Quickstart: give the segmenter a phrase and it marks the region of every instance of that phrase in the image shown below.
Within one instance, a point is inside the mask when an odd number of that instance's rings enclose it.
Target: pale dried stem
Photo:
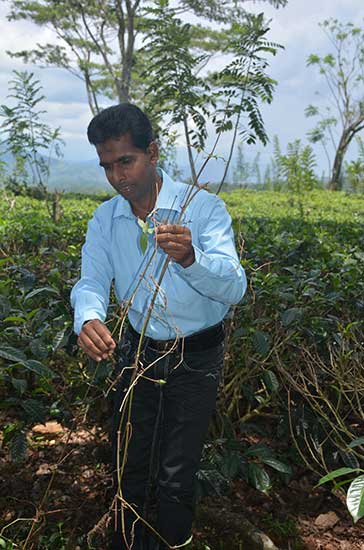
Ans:
[[[354,349],[345,349],[346,343],[339,350],[329,349],[329,362],[327,363],[317,354],[305,348],[300,350],[301,366],[297,365],[292,374],[283,366],[280,357],[276,354],[276,367],[282,378],[289,387],[304,398],[316,416],[324,421],[320,424],[326,434],[319,443],[315,441],[310,443],[311,435],[304,432],[303,437],[312,461],[327,472],[327,467],[324,452],[324,445],[330,441],[343,451],[348,452],[348,446],[357,436],[350,426],[350,417],[357,418],[356,424],[364,420],[362,402],[364,390],[364,381],[361,363],[359,359],[360,355],[355,356],[355,348],[361,353],[363,349],[359,341],[354,341]],[[360,459],[364,459],[364,453],[356,447],[349,451]],[[291,434],[298,449],[298,444],[292,427]],[[312,462],[305,459],[306,464],[313,470]]]

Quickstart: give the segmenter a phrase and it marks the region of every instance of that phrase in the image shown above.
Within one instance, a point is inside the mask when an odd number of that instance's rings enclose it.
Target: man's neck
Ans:
[[[152,211],[154,207],[159,193],[162,186],[162,180],[158,175],[154,186],[152,187],[150,195],[144,198],[136,203],[129,201],[132,210],[135,216],[145,221],[148,214]]]

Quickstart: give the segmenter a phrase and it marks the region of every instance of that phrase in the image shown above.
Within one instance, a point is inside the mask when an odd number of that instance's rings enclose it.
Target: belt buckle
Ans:
[[[163,352],[166,350],[167,346],[167,340],[165,343],[162,341],[151,340],[148,345],[149,349],[153,350],[151,351]]]
[[[151,340],[150,344],[149,342],[149,347],[152,351],[156,351],[161,353],[165,353],[169,351],[173,348],[176,348],[174,340],[164,340],[166,341],[160,340]]]

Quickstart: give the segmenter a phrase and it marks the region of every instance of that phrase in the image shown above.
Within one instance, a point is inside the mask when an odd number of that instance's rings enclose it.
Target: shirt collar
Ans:
[[[123,196],[118,195],[116,199],[116,205],[114,209],[113,216],[113,218],[120,217],[118,216],[123,216],[128,218],[132,218],[135,216],[134,215],[131,209],[129,202],[122,197]]]
[[[156,204],[154,210],[169,209],[179,212],[181,209],[183,199],[181,185],[171,179],[167,173],[162,170],[162,179],[163,183],[157,198]]]
[[[171,210],[175,212],[180,212],[185,193],[185,186],[172,180],[167,173],[161,170],[163,183],[157,198],[156,204],[153,211],[162,210]],[[116,204],[113,215],[113,218],[120,216],[131,218],[135,217],[128,201],[119,195],[117,198]]]

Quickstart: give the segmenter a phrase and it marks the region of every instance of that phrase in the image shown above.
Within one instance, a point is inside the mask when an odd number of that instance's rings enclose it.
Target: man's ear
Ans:
[[[147,149],[147,153],[149,154],[150,158],[150,162],[155,165],[156,165],[159,159],[159,151],[158,144],[154,141],[152,141],[149,145]]]

